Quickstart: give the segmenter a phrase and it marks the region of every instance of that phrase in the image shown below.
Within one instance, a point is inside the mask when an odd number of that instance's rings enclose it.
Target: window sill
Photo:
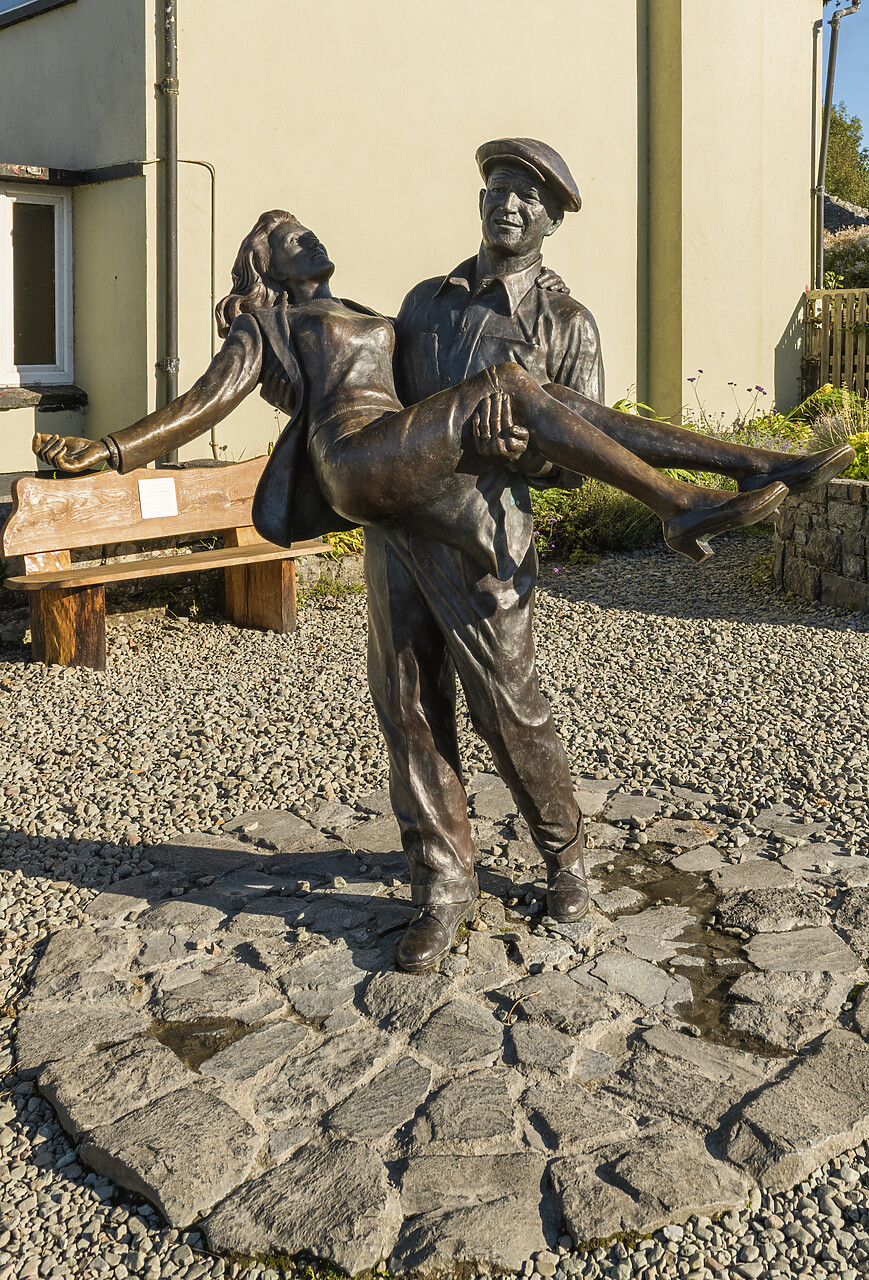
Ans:
[[[87,394],[81,389],[72,385],[45,386],[13,387],[12,386],[0,387],[0,411],[11,409],[34,408],[39,412],[59,412],[86,408],[88,403]]]

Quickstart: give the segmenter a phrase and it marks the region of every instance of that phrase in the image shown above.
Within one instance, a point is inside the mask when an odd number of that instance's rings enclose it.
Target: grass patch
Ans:
[[[364,583],[356,581],[350,582],[342,582],[330,576],[324,575],[309,586],[299,589],[296,600],[301,604],[312,601],[339,600],[352,595],[363,594],[366,589]]]
[[[764,552],[754,557],[749,567],[749,578],[753,587],[760,589],[770,588],[773,584],[773,565],[774,557],[772,553]]]

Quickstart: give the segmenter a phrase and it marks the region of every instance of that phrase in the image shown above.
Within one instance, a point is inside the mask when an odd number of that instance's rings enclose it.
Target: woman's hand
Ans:
[[[32,448],[37,457],[49,466],[62,471],[75,474],[85,472],[110,463],[110,456],[107,447],[101,440],[95,441],[75,437],[52,434],[44,434],[37,432],[33,437]]]
[[[535,283],[538,287],[544,290],[567,294],[571,293],[569,287],[556,271],[544,266],[536,278]]]

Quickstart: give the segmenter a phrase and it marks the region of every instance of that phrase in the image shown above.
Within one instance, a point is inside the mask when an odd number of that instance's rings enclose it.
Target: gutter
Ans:
[[[816,201],[815,216],[815,256],[814,289],[823,289],[824,271],[824,213],[825,181],[828,152],[839,29],[843,17],[858,12],[862,0],[855,0],[849,7],[835,10],[830,20],[831,36],[828,58],[822,130],[819,155],[817,184],[813,193]]]
[[[177,74],[177,25],[176,0],[164,0],[163,53],[164,76],[159,85],[164,100],[164,207],[163,211],[164,245],[164,356],[157,366],[164,372],[163,405],[177,399],[179,364],[178,337],[178,104],[179,82]],[[178,463],[178,451],[174,450],[161,459],[162,463]]]

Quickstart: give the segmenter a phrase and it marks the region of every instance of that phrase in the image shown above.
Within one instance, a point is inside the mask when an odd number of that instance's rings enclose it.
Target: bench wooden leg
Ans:
[[[47,589],[30,593],[30,613],[33,659],[48,664],[88,667],[97,670],[106,670],[105,586],[93,586]]]
[[[258,628],[285,634],[296,629],[296,591],[294,562],[290,560],[264,562],[225,569],[225,617],[238,626]]]

